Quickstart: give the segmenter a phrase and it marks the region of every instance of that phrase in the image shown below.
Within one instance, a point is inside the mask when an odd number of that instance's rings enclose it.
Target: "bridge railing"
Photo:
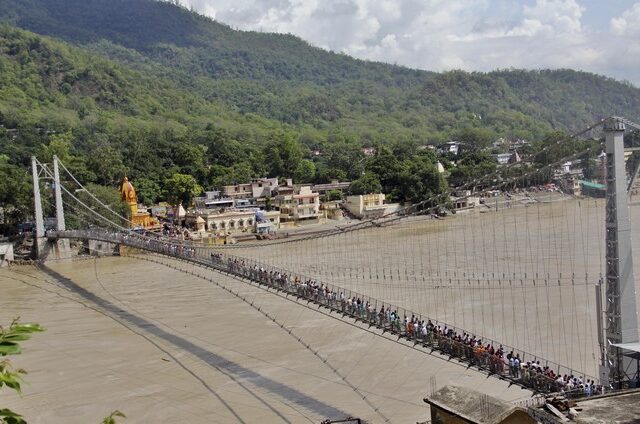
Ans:
[[[385,331],[468,363],[488,372],[530,388],[536,392],[549,393],[564,390],[563,384],[555,380],[559,376],[568,376],[596,382],[594,378],[538,356],[485,337],[476,337],[480,345],[472,347],[458,339],[468,335],[473,336],[470,332],[429,317],[355,291],[321,281],[300,273],[296,273],[248,258],[223,253],[213,248],[174,243],[129,232],[118,232],[99,230],[70,230],[46,233],[51,238],[91,239],[120,244],[173,257],[203,265],[226,273],[245,278],[307,300]],[[520,360],[521,367],[512,367],[506,357],[509,352]],[[496,350],[502,348],[503,355],[489,353],[484,347],[490,345]],[[429,323],[425,332],[421,326],[408,325],[408,321]]]

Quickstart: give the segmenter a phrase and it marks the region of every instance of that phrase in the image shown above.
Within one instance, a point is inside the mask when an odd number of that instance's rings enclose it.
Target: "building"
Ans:
[[[194,203],[196,208],[205,208],[228,207],[233,207],[233,198],[229,197],[222,197],[220,191],[206,191],[202,197],[198,197],[194,199]]]
[[[431,424],[532,424],[536,423],[557,424],[572,422],[579,424],[590,424],[611,423],[630,424],[640,422],[640,390],[636,389],[586,396],[576,399],[570,399],[560,395],[550,397],[539,396],[512,403],[508,403],[466,387],[456,386],[446,386],[423,400],[430,405]]]
[[[10,262],[14,261],[14,252],[12,243],[0,243],[0,268],[8,266]]]
[[[219,196],[220,192],[214,191],[216,192],[207,192],[207,194],[212,193],[217,193],[218,197],[213,197],[208,195],[194,199],[196,208],[201,209],[220,209],[233,208],[237,209],[248,208],[254,208],[257,206],[257,202],[255,198],[225,197],[221,197]]]
[[[340,220],[344,218],[343,210],[341,208],[341,201],[328,201],[322,203],[320,207],[324,213],[327,219],[336,220]]]
[[[270,233],[278,229],[280,225],[280,211],[256,211],[256,225],[255,229],[257,234],[263,234]]]
[[[255,223],[255,211],[243,210],[229,210],[225,211],[215,210],[202,210],[197,209],[188,211],[185,217],[185,225],[190,228],[221,235],[243,232],[253,232]]]
[[[450,199],[453,206],[456,211],[460,211],[474,208],[480,205],[480,198],[477,196],[472,196],[471,190],[466,190],[459,192],[455,193],[455,196],[451,196]]]
[[[320,211],[319,193],[312,191],[311,186],[294,186],[287,184],[287,186],[282,186],[278,188],[278,193],[274,199],[274,206],[280,211],[280,223],[319,223],[323,216]]]
[[[460,152],[461,143],[456,141],[451,141],[453,142],[448,142],[441,146],[439,150],[440,150],[440,152],[445,154],[448,153],[455,155],[458,155]]]
[[[497,161],[499,165],[504,165],[523,162],[521,157],[516,150],[512,152],[506,153],[501,153],[493,155],[494,157]]]
[[[196,209],[188,211],[185,217],[185,226],[199,232],[203,232],[212,233],[220,236],[230,234],[245,232],[255,232],[257,228],[257,223],[260,217],[263,223],[269,222],[269,231],[278,228],[280,223],[279,213],[275,212],[270,213],[261,211],[245,209],[218,210],[214,209]]]
[[[252,198],[256,199],[268,197],[272,197],[278,186],[278,178],[262,178],[246,183],[241,184],[224,186],[222,192],[222,197],[229,197],[234,199],[239,198]]]
[[[400,205],[396,203],[394,204],[385,204],[386,194],[378,193],[373,193],[364,195],[347,196],[344,206],[351,214],[360,219],[367,219],[376,218],[388,214],[396,212],[400,209]]]
[[[525,408],[514,405],[465,387],[457,386],[445,386],[423,401],[431,407],[431,424],[536,424],[537,420],[531,417]]]
[[[602,184],[586,181],[581,180],[579,182],[581,189],[581,194],[592,197],[601,198],[606,197],[606,186]]]
[[[567,174],[557,179],[558,185],[564,193],[575,196],[581,196],[582,192],[580,180],[577,175]]]
[[[185,222],[186,216],[186,211],[182,205],[180,204],[176,206],[168,206],[166,209],[166,218],[172,221],[174,225],[182,226]]]
[[[377,152],[376,148],[374,147],[363,147],[361,150],[364,155],[367,156],[374,156]]]
[[[501,153],[493,155],[494,157],[497,161],[499,165],[504,165],[508,164],[510,159],[512,155],[511,153]]]
[[[321,184],[316,184],[311,186],[312,191],[318,192],[321,195],[323,195],[330,191],[336,190],[345,191],[351,186],[351,182],[340,182],[337,180],[333,180],[329,183]]]

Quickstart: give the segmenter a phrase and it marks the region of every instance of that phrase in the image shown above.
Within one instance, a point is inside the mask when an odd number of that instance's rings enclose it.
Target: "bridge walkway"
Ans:
[[[383,302],[335,286],[308,280],[304,281],[278,268],[256,263],[245,258],[210,252],[213,249],[169,243],[144,237],[134,233],[111,232],[100,230],[70,230],[46,233],[50,241],[63,238],[74,239],[90,239],[118,244],[160,254],[243,279],[274,289],[342,315],[346,319],[352,319],[411,342],[414,344],[465,363],[469,367],[537,393],[557,393],[562,389],[554,379],[547,376],[544,372],[554,365],[533,355],[518,351],[522,366],[517,369],[510,367],[503,346],[491,353],[482,346],[497,346],[496,342],[483,338],[473,338],[479,342],[474,346],[459,340],[467,333],[428,319],[427,332],[417,331],[418,326],[413,327],[407,323],[409,316],[417,322],[425,323],[421,316]],[[546,364],[538,367],[526,367],[525,359],[532,363]],[[557,366],[557,374],[564,371],[574,375],[573,371]],[[583,380],[591,377],[580,375]]]

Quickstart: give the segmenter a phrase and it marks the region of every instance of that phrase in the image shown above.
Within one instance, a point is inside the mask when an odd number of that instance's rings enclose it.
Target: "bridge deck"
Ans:
[[[595,381],[593,378],[516,349],[505,346],[504,355],[500,356],[487,354],[472,347],[464,345],[440,333],[432,332],[421,337],[410,334],[404,324],[405,317],[412,317],[414,312],[335,286],[326,286],[335,294],[344,293],[346,298],[361,299],[363,307],[365,301],[370,302],[376,312],[383,306],[395,312],[395,319],[378,317],[375,312],[370,315],[363,309],[359,310],[335,299],[331,299],[315,292],[296,279],[288,271],[258,263],[252,263],[248,259],[214,253],[209,248],[194,248],[142,237],[132,234],[114,233],[91,230],[76,230],[50,234],[49,238],[89,238],[115,242],[172,257],[270,286],[305,299],[382,329],[400,337],[409,338],[416,344],[420,344],[432,350],[436,350],[488,372],[492,375],[538,392],[548,393],[558,391],[561,387],[555,384],[554,378],[546,378],[544,374],[530,368],[511,372],[505,356],[509,350],[517,352],[523,366],[527,361],[538,362],[540,367],[545,367],[559,375],[571,375]],[[434,320],[435,325],[442,324],[441,329],[451,329],[449,336],[456,334],[462,335],[464,330],[460,330]],[[496,349],[503,344],[481,337],[483,345],[489,343]],[[276,275],[284,275],[282,279],[275,278]],[[415,314],[418,320],[423,319],[419,314]]]

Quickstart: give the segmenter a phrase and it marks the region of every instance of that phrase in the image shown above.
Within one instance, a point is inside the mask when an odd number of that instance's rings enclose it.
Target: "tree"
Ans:
[[[302,153],[299,145],[290,134],[279,132],[273,136],[265,148],[265,159],[270,168],[269,175],[273,177],[289,177],[293,178],[301,165],[302,157]]]
[[[398,185],[392,193],[393,197],[400,201],[408,201],[414,203],[425,201],[431,199],[426,206],[438,204],[442,202],[440,196],[447,193],[447,185],[445,179],[438,171],[435,165],[425,159],[414,158],[414,160],[404,161],[402,165],[402,170],[397,177]]]
[[[205,173],[205,167],[204,160],[206,147],[202,145],[198,145],[185,141],[181,141],[174,147],[175,151],[173,156],[174,162],[179,168],[179,173],[194,175],[200,179],[204,177]]]
[[[220,165],[213,165],[209,168],[207,180],[209,186],[219,189],[226,185],[230,185],[242,183],[250,181],[253,175],[253,171],[251,165],[245,162],[240,162],[228,167]]]
[[[377,175],[382,185],[382,190],[387,193],[390,193],[397,184],[397,177],[402,169],[401,163],[395,156],[390,149],[382,145],[377,151],[376,155],[369,159],[366,164],[366,171]]]
[[[66,132],[61,134],[54,134],[49,137],[49,143],[41,145],[37,155],[41,163],[52,163],[54,154],[78,180],[82,182],[95,181],[96,174],[86,166],[86,162],[87,156],[82,156],[76,155],[73,149],[71,132]]]
[[[31,178],[27,169],[14,165],[10,164],[6,155],[0,155],[0,206],[5,232],[13,228],[18,224],[24,221],[31,213],[33,206],[33,202]]]
[[[203,188],[199,185],[193,176],[186,174],[174,173],[170,178],[165,181],[164,188],[167,199],[171,204],[176,205],[183,204],[181,205],[190,206],[193,198],[199,195],[203,192]]]
[[[105,143],[100,143],[89,152],[87,163],[88,167],[96,174],[96,183],[104,185],[116,185],[127,173],[127,169],[123,162],[121,153],[112,146]]]
[[[39,160],[44,163],[52,163],[54,155],[64,162],[68,162],[72,156],[71,152],[72,148],[72,134],[69,132],[61,134],[55,134],[51,136],[48,144],[41,145],[38,155]]]
[[[114,187],[107,187],[91,183],[89,183],[85,186],[87,191],[91,193],[104,204],[108,206],[114,213],[109,212],[85,191],[79,191],[76,195],[80,200],[92,209],[114,222],[124,226],[128,223],[119,218],[116,214],[123,217],[130,218],[130,211],[127,205],[121,200],[121,196],[118,190]],[[83,210],[85,216],[75,216],[72,214],[66,214],[65,217],[69,228],[78,228],[82,226],[82,222],[77,219],[90,219],[95,223],[98,218],[90,212]],[[102,222],[97,222],[98,225],[107,225]]]
[[[469,127],[464,129],[457,134],[457,137],[466,147],[474,149],[484,149],[490,147],[493,141],[497,138],[496,134],[492,131],[486,128],[471,128]]]
[[[312,161],[307,159],[301,160],[297,169],[293,176],[294,180],[299,183],[309,183],[314,181],[316,173],[316,166]]]
[[[8,328],[0,326],[0,357],[4,358],[9,355],[16,355],[22,352],[20,342],[29,340],[31,333],[45,331],[39,324],[31,323],[20,323],[18,317],[12,321]],[[22,376],[26,374],[26,371],[22,369],[15,369],[8,359],[0,359],[0,388],[5,386],[21,394]],[[6,408],[0,408],[0,423],[5,424],[26,424],[26,420],[20,415]]]
[[[146,205],[152,205],[157,202],[161,195],[161,189],[159,185],[156,181],[149,179],[145,178],[141,178],[136,180],[134,186],[138,197],[138,201]]]
[[[327,201],[331,201],[342,200],[343,196],[343,194],[341,190],[334,189],[336,190],[331,190],[326,193],[326,199]]]
[[[349,189],[350,193],[356,195],[368,194],[375,193],[381,193],[382,189],[382,186],[379,179],[375,174],[370,172],[366,172],[366,173],[352,183]]]

